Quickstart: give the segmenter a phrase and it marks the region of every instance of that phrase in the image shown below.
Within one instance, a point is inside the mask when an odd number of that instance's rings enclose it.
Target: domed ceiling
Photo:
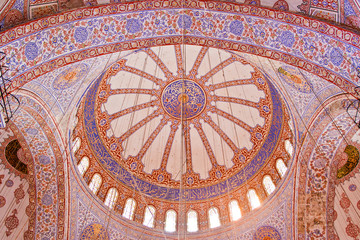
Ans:
[[[120,59],[99,76],[88,90],[78,111],[78,124],[73,134],[73,139],[81,137],[81,148],[76,154],[78,160],[86,156],[90,158],[89,178],[94,172],[100,172],[108,187],[124,188],[120,192],[131,195],[134,190],[144,196],[153,199],[172,201],[205,201],[225,195],[243,186],[244,191],[259,184],[265,174],[270,174],[276,182],[279,178],[275,170],[275,160],[281,158],[287,161],[291,157],[284,151],[284,141],[291,138],[286,110],[278,92],[266,75],[255,66],[235,53],[213,48],[185,45],[176,45],[138,50]]]

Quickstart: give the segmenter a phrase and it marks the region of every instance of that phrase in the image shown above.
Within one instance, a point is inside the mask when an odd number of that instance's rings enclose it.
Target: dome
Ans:
[[[0,105],[0,210],[3,214],[0,239],[141,239],[145,240],[178,239],[230,240],[287,239],[358,239],[360,234],[359,165],[360,148],[359,81],[360,42],[359,27],[360,6],[357,1],[259,0],[165,0],[66,0],[58,1],[40,0],[24,1],[6,0],[0,6],[0,66],[2,83]]]
[[[231,195],[246,195],[249,190],[253,188],[263,197],[274,191],[267,192],[262,183],[264,177],[277,181],[283,177],[276,169],[276,161],[283,158],[289,165],[292,155],[285,151],[286,141],[291,145],[292,135],[288,122],[289,117],[281,96],[269,77],[256,66],[235,52],[206,47],[187,45],[173,45],[168,46],[148,48],[130,53],[118,59],[95,79],[83,97],[77,113],[78,122],[72,134],[73,140],[78,139],[81,143],[75,153],[76,159],[88,158],[90,163],[89,176],[96,172],[106,184],[106,189],[115,188],[128,198],[153,203],[170,205],[176,209],[185,202],[191,202],[191,206],[185,207],[186,211],[208,205],[218,204]]]

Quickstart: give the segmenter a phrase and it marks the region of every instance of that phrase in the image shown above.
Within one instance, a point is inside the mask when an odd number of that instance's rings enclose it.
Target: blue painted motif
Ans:
[[[244,29],[243,24],[241,21],[237,20],[236,20],[232,22],[231,21],[229,28],[230,28],[230,32],[234,34],[234,35],[241,36],[243,32]]]
[[[126,185],[142,193],[152,197],[172,201],[180,201],[180,190],[173,188],[169,188],[150,183],[140,179],[133,175],[122,167],[118,162],[114,160],[104,145],[100,137],[96,123],[95,113],[96,97],[99,85],[104,75],[103,72],[89,89],[86,95],[84,110],[84,123],[86,135],[89,140],[89,145],[92,149],[95,156],[101,164],[107,171],[111,172],[116,179]],[[280,135],[283,118],[283,107],[278,93],[273,85],[267,80],[273,104],[273,114],[270,129],[262,147],[254,158],[236,174],[224,181],[214,185],[198,188],[186,189],[185,193],[181,194],[182,198],[187,201],[205,200],[225,194],[234,189],[236,189],[243,184],[262,168],[275,149]]]
[[[330,53],[330,61],[336,66],[340,66],[343,61],[343,56],[340,49],[336,48],[333,48]]]
[[[50,157],[49,157],[45,155],[41,155],[39,158],[39,162],[44,165],[46,165],[50,163],[51,162]]]
[[[106,228],[103,225],[95,223],[93,224],[91,224],[85,228],[81,234],[80,239],[81,240],[95,239],[100,240],[108,240],[109,238]]]
[[[190,28],[192,24],[192,20],[190,16],[186,15],[180,15],[177,22],[179,27],[184,29],[188,29]]]
[[[126,23],[126,27],[125,27],[128,33],[133,34],[134,34],[142,30],[142,24],[139,19],[128,19]]]
[[[30,60],[34,60],[38,55],[39,50],[36,44],[37,43],[31,42],[30,42],[26,45],[25,49],[25,53],[24,53],[27,59]]]
[[[162,99],[161,97],[162,104],[166,112],[171,116],[180,119],[188,119],[192,118],[196,116],[204,109],[206,101],[206,97],[204,92],[202,88],[196,83],[192,81],[186,80],[178,80],[173,82],[166,86],[162,94]]]
[[[70,67],[67,69],[61,72],[55,79],[53,83],[53,88],[56,90],[63,90],[71,87],[77,82],[81,80],[85,76],[86,76],[88,70],[88,66],[86,64],[82,63]]]
[[[345,0],[344,3],[344,13],[345,17],[352,16],[352,15],[356,16],[356,14],[349,1],[347,0]]]
[[[88,33],[86,28],[84,27],[78,27],[75,29],[74,36],[75,39],[77,41],[75,42],[82,43],[86,41],[88,37]]]
[[[295,42],[295,38],[293,33],[289,31],[286,31],[282,32],[280,36],[280,40],[283,45],[287,47],[291,47],[293,46]]]
[[[278,230],[273,227],[269,226],[263,226],[259,228],[258,228],[254,234],[253,239],[254,240],[261,240],[266,239],[277,240],[281,240],[281,236]]]
[[[46,206],[52,205],[53,203],[53,199],[51,195],[47,194],[45,194],[42,199],[41,201],[43,205],[44,204]]]

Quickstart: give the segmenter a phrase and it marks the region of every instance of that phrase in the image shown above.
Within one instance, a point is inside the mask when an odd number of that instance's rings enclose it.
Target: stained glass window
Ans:
[[[237,200],[233,200],[229,203],[230,217],[231,221],[235,221],[241,218],[241,213],[239,205]]]
[[[260,201],[257,194],[256,193],[254,189],[250,189],[248,192],[247,196],[250,203],[252,209],[254,209],[260,206]]]
[[[93,192],[95,195],[99,189],[102,182],[102,176],[101,178],[100,174],[96,173],[97,174],[94,174],[91,181],[89,185],[89,187]]]
[[[108,191],[105,201],[105,205],[109,207],[110,209],[114,209],[113,208],[117,200],[118,196],[118,192],[116,188],[112,188]]]
[[[155,213],[155,208],[152,206],[147,206],[145,210],[145,212],[143,224],[148,227],[152,228],[154,227]]]
[[[289,140],[285,140],[285,148],[289,155],[292,156],[293,156],[294,149],[293,146]]]
[[[282,176],[283,178],[287,170],[287,168],[283,160],[282,159],[278,159],[276,162],[276,168],[278,172],[282,179]]]
[[[275,186],[270,176],[268,175],[266,175],[263,179],[263,185],[268,195],[269,195],[275,190]]]
[[[128,200],[127,198],[125,205],[123,213],[123,217],[124,217],[131,220],[133,219],[135,209],[136,205],[136,203],[134,199],[130,198]]]
[[[83,157],[81,161],[80,161],[78,165],[78,169],[81,175],[83,176],[87,169],[88,169],[89,165],[89,158],[85,156],[86,157]]]
[[[211,228],[215,228],[220,226],[221,225],[220,220],[219,212],[217,208],[215,207],[211,207],[213,208],[210,208],[208,212],[209,218],[209,227]]]
[[[165,231],[168,232],[175,232],[176,230],[177,213],[173,210],[169,210],[166,212],[165,227]]]
[[[197,232],[198,230],[198,216],[196,211],[192,210],[190,210],[189,212],[188,210],[187,217],[187,231],[190,232]]]

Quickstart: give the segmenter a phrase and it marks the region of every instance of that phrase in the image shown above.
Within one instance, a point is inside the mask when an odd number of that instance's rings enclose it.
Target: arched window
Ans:
[[[89,165],[89,158],[85,156],[85,157],[82,158],[78,165],[78,169],[80,174],[83,176],[87,169],[88,169]]]
[[[143,224],[144,225],[150,228],[153,228],[154,227],[155,213],[155,208],[152,206],[147,206],[145,210],[145,212]]]
[[[290,141],[289,140],[285,140],[285,149],[290,156],[293,156],[294,149]]]
[[[28,174],[28,170],[27,165],[21,160],[25,160],[25,155],[18,140],[11,140],[13,141],[9,142],[5,148],[5,157],[9,164],[17,170],[25,174]],[[50,157],[44,156],[41,157],[45,158],[49,158]]]
[[[118,197],[118,192],[116,188],[112,188],[108,191],[105,201],[105,205],[107,206],[111,209],[113,209],[114,206]]]
[[[134,199],[130,198],[128,200],[127,198],[125,205],[123,213],[123,217],[124,217],[131,220],[133,219],[135,209],[136,205],[136,203]]]
[[[248,192],[247,196],[251,206],[252,210],[260,206],[260,201],[254,189],[250,189]]]
[[[235,221],[241,218],[241,213],[239,205],[237,200],[233,200],[229,203],[230,217],[231,221]]]
[[[187,231],[190,232],[197,232],[198,230],[198,216],[196,211],[192,210],[190,210],[189,212],[188,210],[187,217]]]
[[[97,174],[94,174],[91,181],[89,185],[89,187],[93,192],[95,195],[99,189],[102,182],[102,176],[101,178],[100,174],[96,173]]]
[[[168,232],[175,232],[176,230],[177,213],[173,210],[169,210],[166,212],[165,227],[165,231]]]
[[[73,153],[76,153],[79,148],[80,148],[81,142],[80,138],[78,136],[73,143],[72,148]]]
[[[278,159],[276,162],[276,168],[278,172],[282,179],[282,176],[283,178],[287,170],[287,168],[283,160],[282,159]]]
[[[275,190],[275,186],[270,176],[268,175],[266,175],[263,179],[263,185],[268,195],[269,195]]]
[[[211,228],[215,228],[220,226],[221,225],[220,220],[219,212],[217,208],[215,207],[211,207],[213,208],[210,208],[208,212],[209,218],[209,227]]]

